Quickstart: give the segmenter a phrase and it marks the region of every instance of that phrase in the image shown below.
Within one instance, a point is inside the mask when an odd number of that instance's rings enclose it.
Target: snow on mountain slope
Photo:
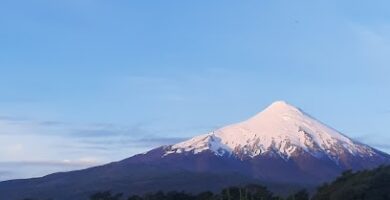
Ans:
[[[191,139],[168,147],[165,156],[170,154],[191,153],[196,154],[205,151],[211,151],[215,154],[221,156],[225,155],[232,156],[236,156],[241,158],[265,155],[276,155],[286,160],[293,156],[297,156],[301,152],[306,152],[318,158],[325,156],[337,163],[340,157],[347,154],[356,157],[370,157],[378,154],[375,150],[367,146],[354,141],[335,130],[318,121],[294,106],[282,101],[277,101],[272,104],[262,112],[243,122],[224,127],[220,129],[207,134],[198,136]]]
[[[250,184],[259,182],[270,188],[276,188],[280,191],[286,192],[290,186],[308,186],[312,187],[330,181],[346,170],[356,170],[369,169],[384,164],[390,164],[390,156],[367,146],[354,141],[314,119],[300,110],[284,102],[275,102],[261,113],[243,122],[225,127],[205,135],[198,136],[184,142],[169,146],[158,147],[145,153],[136,155],[123,160],[105,165],[78,171],[58,173],[39,178],[0,182],[0,199],[18,200],[33,197],[37,199],[85,199],[96,191],[114,190],[121,193],[142,194],[148,192],[167,191],[174,190],[195,193],[212,189],[219,192],[225,186]]]

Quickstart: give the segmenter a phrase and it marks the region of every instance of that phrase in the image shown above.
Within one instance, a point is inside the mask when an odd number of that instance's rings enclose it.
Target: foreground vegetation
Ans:
[[[312,200],[390,200],[390,166],[385,167],[380,167],[374,170],[368,170],[357,172],[348,171],[343,173],[342,175],[330,184],[325,184],[318,188],[317,192],[313,195]],[[127,200],[277,200],[281,199],[292,200],[310,200],[308,192],[304,190],[298,192],[285,198],[276,196],[265,187],[254,185],[249,185],[244,187],[232,187],[224,189],[218,194],[214,194],[210,192],[204,192],[197,195],[193,195],[182,192],[169,192],[167,193],[159,192],[142,196],[132,196],[127,198]],[[103,192],[91,196],[90,200],[119,200],[124,199],[121,194],[112,195],[110,192]]]
[[[243,187],[231,187],[224,189],[218,194],[214,194],[211,192],[204,192],[196,195],[192,195],[187,193],[181,192],[170,192],[166,193],[160,192],[149,194],[147,194],[141,197],[136,195],[127,198],[127,200],[278,200],[283,198],[281,198],[273,195],[266,187],[255,185],[250,185]],[[117,194],[113,195],[109,192],[102,192],[91,196],[90,200],[119,200],[124,199],[121,194]],[[307,200],[309,199],[307,191],[301,191],[296,194],[288,198],[292,200]]]
[[[269,191],[265,187],[256,185],[249,185],[245,187],[230,187],[222,190],[220,194],[214,194],[211,192],[204,192],[196,195],[192,195],[187,193],[181,192],[169,192],[167,193],[159,192],[151,194],[147,194],[141,197],[136,195],[127,198],[127,200],[277,200],[282,199],[275,196]],[[110,192],[105,192],[101,193],[98,193],[90,197],[91,200],[118,200],[123,199],[121,194],[112,195]],[[307,192],[303,191],[297,194],[301,195],[297,198],[291,197],[291,199],[302,200],[307,200],[308,196]]]
[[[351,171],[344,172],[342,175],[330,184],[324,184],[323,186],[319,187],[317,193],[313,197],[314,200],[390,200],[390,166],[384,167],[383,166],[373,170],[367,170],[359,172],[354,173]]]
[[[348,171],[343,173],[341,176],[331,183],[320,186],[310,199],[310,197],[307,191],[303,190],[284,198],[275,195],[266,188],[267,187],[256,185],[249,185],[242,187],[231,187],[223,189],[220,193],[205,192],[195,195],[183,192],[174,191],[165,193],[163,192],[150,193],[141,196],[135,195],[127,197],[121,194],[115,194],[109,191],[96,193],[90,197],[90,200],[310,200],[390,200],[390,166],[385,167],[383,166],[376,169],[357,172]]]

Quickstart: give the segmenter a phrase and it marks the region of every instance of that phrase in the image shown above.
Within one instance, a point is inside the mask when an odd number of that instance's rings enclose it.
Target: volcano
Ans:
[[[126,194],[141,194],[149,192],[175,190],[191,192],[199,192],[207,190],[216,191],[226,186],[256,183],[265,185],[277,192],[281,192],[298,187],[314,187],[331,180],[346,170],[357,170],[374,168],[380,165],[390,163],[389,155],[352,139],[307,114],[302,110],[283,101],[278,101],[273,103],[260,113],[242,122],[224,127],[206,134],[200,135],[177,144],[159,147],[150,151],[116,162],[83,170],[52,174],[44,177],[31,179],[5,181],[0,183],[0,199],[44,198],[63,199],[84,199],[94,192],[109,190]]]

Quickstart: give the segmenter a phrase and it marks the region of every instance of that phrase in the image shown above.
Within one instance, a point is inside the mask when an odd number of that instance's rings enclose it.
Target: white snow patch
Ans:
[[[267,153],[275,154],[287,160],[299,149],[309,153],[316,157],[327,155],[337,163],[339,154],[344,152],[348,152],[353,155],[364,154],[369,155],[375,153],[370,147],[357,143],[335,130],[313,118],[299,109],[283,101],[277,101],[255,116],[243,122],[224,127],[208,134],[197,136],[191,139],[171,146],[170,150],[164,155],[175,153],[193,152],[195,154],[208,150],[222,157],[225,153],[236,155],[243,153],[246,156],[253,157]]]

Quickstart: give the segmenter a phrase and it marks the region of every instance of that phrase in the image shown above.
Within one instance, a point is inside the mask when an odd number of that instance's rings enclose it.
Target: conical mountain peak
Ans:
[[[344,154],[359,155],[363,154],[368,155],[374,154],[375,150],[365,145],[355,142],[342,134],[310,116],[296,107],[283,101],[276,101],[261,112],[248,120],[235,124],[224,127],[207,134],[198,136],[186,141],[171,146],[167,154],[187,152],[199,153],[205,151],[211,151],[218,155],[224,155],[226,154],[252,157],[270,154],[278,155],[284,159],[288,159],[299,152],[303,152],[308,153],[313,156],[328,157],[335,161]]]
[[[62,199],[71,199],[77,196],[87,198],[88,192],[92,192],[97,188],[103,190],[111,189],[113,185],[122,186],[115,189],[119,192],[131,193],[150,192],[158,189],[171,190],[168,188],[178,189],[190,192],[196,192],[207,189],[212,185],[215,190],[235,184],[240,185],[261,182],[280,191],[280,185],[289,186],[305,186],[312,187],[326,181],[330,181],[343,171],[351,169],[356,170],[368,169],[381,165],[388,165],[390,161],[390,156],[360,143],[355,142],[301,111],[297,108],[285,102],[279,101],[272,104],[259,114],[243,122],[227,126],[211,132],[174,145],[163,146],[142,154],[135,155],[122,161],[110,163],[106,165],[78,171],[58,173],[40,178],[0,182],[0,199],[24,199],[32,194],[42,194],[50,196],[41,196],[42,198],[55,197]],[[65,194],[69,196],[51,196],[53,194]],[[81,189],[87,190],[74,194]]]
[[[280,109],[285,108],[283,109],[290,108],[296,108],[287,102],[282,100],[280,100],[278,101],[273,102],[269,107],[268,105],[268,108],[272,108],[274,109],[278,108]]]
[[[268,110],[283,112],[294,111],[300,111],[300,109],[299,108],[294,106],[290,104],[285,101],[276,101],[274,102],[269,106],[265,109],[265,111]]]
[[[288,115],[292,116],[296,115],[297,116],[303,115],[303,111],[297,107],[294,106],[284,101],[275,101],[266,108],[261,112],[251,118],[250,120],[254,120],[264,118],[269,118],[280,117],[284,115]]]

